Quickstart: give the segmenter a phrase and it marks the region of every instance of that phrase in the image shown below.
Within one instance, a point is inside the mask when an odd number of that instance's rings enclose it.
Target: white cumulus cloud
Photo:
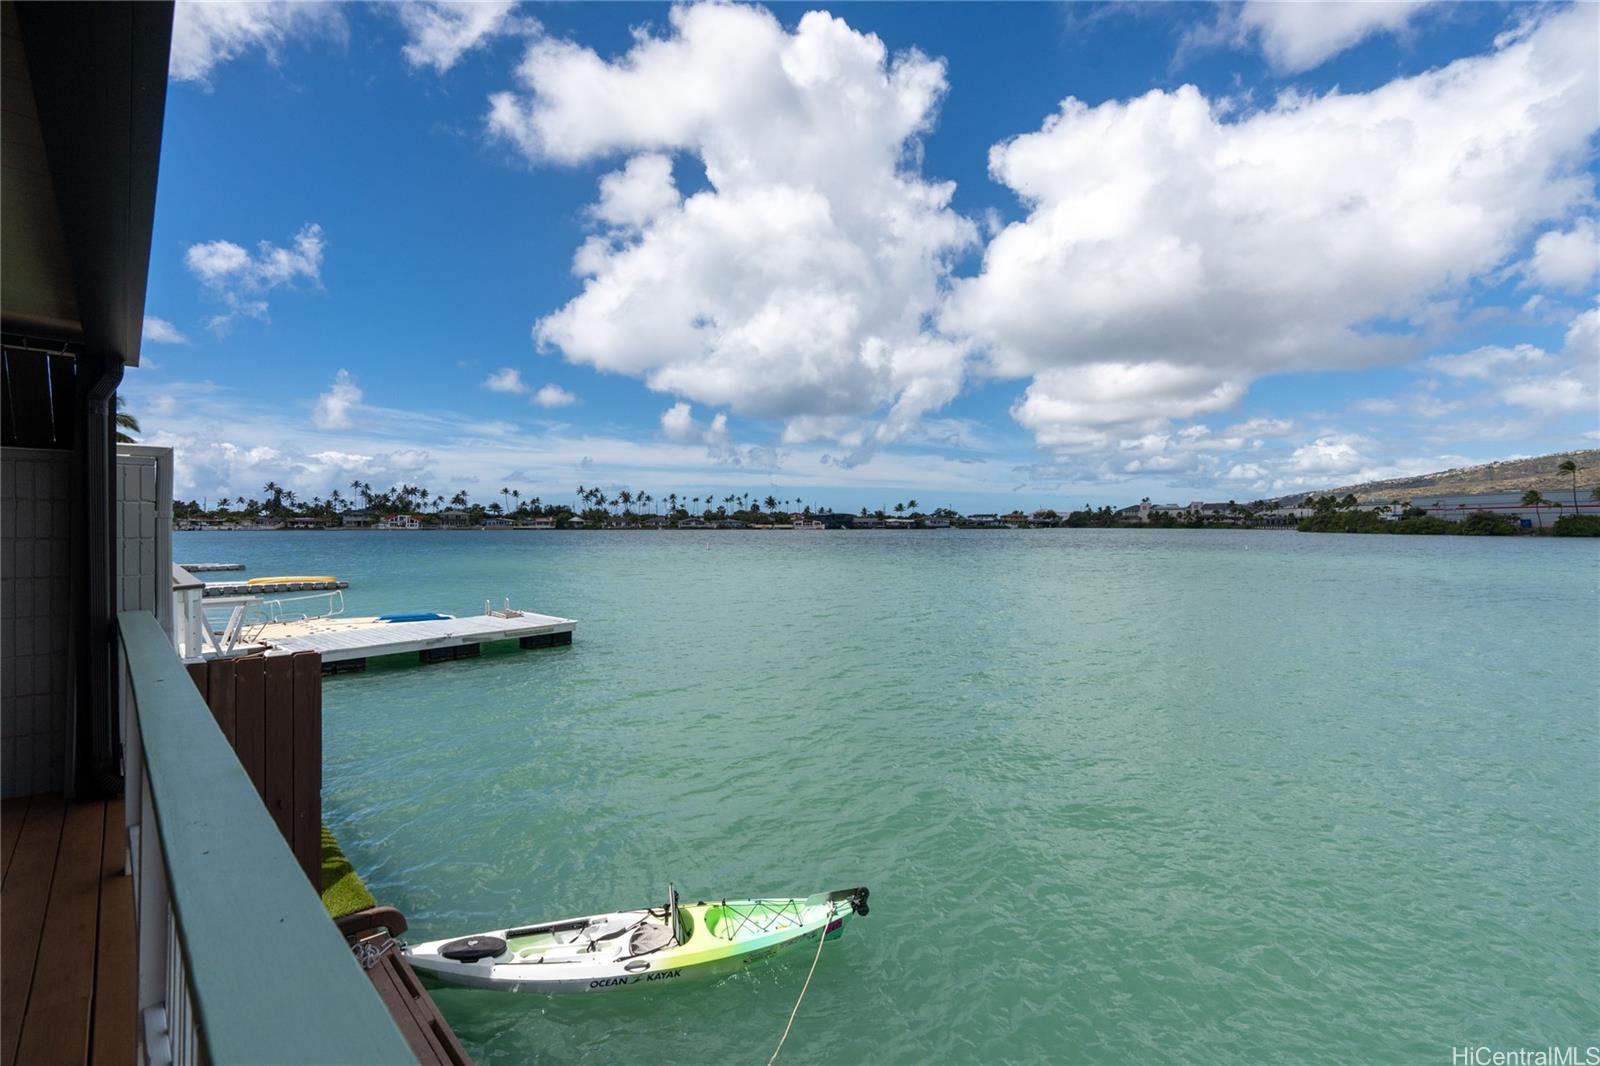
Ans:
[[[640,32],[630,51],[611,61],[578,44],[546,38],[533,41],[517,73],[520,90],[492,96],[489,131],[534,160],[571,164],[624,156],[622,168],[603,177],[591,216],[601,229],[574,255],[581,295],[538,321],[533,336],[573,362],[638,377],[655,391],[756,416],[824,425],[841,416],[876,420],[874,437],[889,438],[960,392],[964,348],[930,329],[953,258],[976,241],[976,228],[948,206],[954,186],[926,181],[918,174],[918,137],[930,128],[946,85],[944,64],[915,52],[891,55],[880,40],[820,11],[804,15],[792,33],[758,7],[706,4],[672,8],[664,37]],[[702,167],[709,188],[683,198],[673,182],[671,160],[680,153]]]
[[[1593,218],[1581,218],[1568,230],[1552,230],[1541,235],[1535,243],[1532,256],[1526,270],[1530,280],[1540,285],[1572,291],[1585,291],[1590,287],[1600,264],[1600,229]]]
[[[188,247],[184,258],[186,266],[212,296],[222,302],[227,309],[210,319],[209,325],[218,332],[225,332],[239,314],[264,320],[268,317],[267,291],[302,281],[320,287],[322,262],[326,243],[320,224],[306,223],[297,233],[287,248],[264,240],[259,242],[254,253],[226,239],[200,243]]]
[[[146,315],[143,319],[142,334],[142,339],[158,343],[182,344],[188,342],[188,337],[169,321],[158,317]]]
[[[591,210],[593,218],[613,226],[639,230],[648,223],[680,205],[680,197],[673,180],[670,157],[656,153],[645,153],[628,160],[623,170],[607,174],[600,179],[600,198]],[[610,250],[602,243],[598,248],[602,255]]]
[[[1424,363],[1427,368],[1455,378],[1487,379],[1509,368],[1518,367],[1536,367],[1550,362],[1550,356],[1536,345],[1524,344],[1512,347],[1486,346],[1462,354],[1431,357]]]
[[[557,385],[550,383],[542,386],[532,397],[532,402],[541,407],[551,409],[570,405],[576,402],[578,398],[575,394]]]
[[[771,449],[737,445],[732,438],[726,413],[718,412],[709,423],[702,424],[694,418],[691,404],[678,402],[661,414],[660,421],[662,434],[670,443],[690,445],[703,445],[709,458],[721,465],[735,466],[748,464],[776,466],[777,456]]]
[[[1401,32],[1421,11],[1431,5],[1431,0],[1317,0],[1313,2],[1287,2],[1283,0],[1250,0],[1237,10],[1237,28],[1240,36],[1257,38],[1270,64],[1278,71],[1292,73],[1310,69],[1375,34]]]
[[[1040,371],[1012,412],[1018,422],[1033,431],[1040,445],[1066,448],[1103,447],[1111,443],[1106,431],[1153,420],[1186,419],[1231,408],[1245,392],[1244,384],[1198,367],[1161,362],[1137,363],[1098,363]]]
[[[327,391],[318,396],[313,407],[312,420],[314,425],[322,429],[336,429],[349,428],[353,423],[352,414],[363,398],[363,393],[347,370],[339,369],[333,383]]]
[[[1259,111],[1236,115],[1190,86],[1092,106],[1069,97],[1041,128],[993,147],[989,171],[1028,206],[1027,218],[1004,227],[987,246],[980,275],[956,281],[940,321],[947,334],[970,337],[981,348],[987,374],[1033,379],[1013,413],[1046,446],[1085,448],[1103,445],[1108,434],[1135,437],[1162,421],[1222,409],[1265,373],[1358,366],[1410,356],[1448,298],[1501,270],[1536,229],[1593,197],[1594,179],[1586,167],[1600,114],[1592,47],[1599,8],[1579,5],[1555,11],[1501,38],[1494,51],[1364,93],[1288,94]]]
[[[466,53],[501,33],[521,26],[521,21],[514,17],[515,0],[482,0],[442,2],[411,1],[397,5],[396,10],[409,39],[401,51],[412,68],[431,67],[440,74],[447,71]]]
[[[1506,403],[1525,408],[1537,414],[1546,415],[1558,415],[1583,411],[1596,412],[1594,388],[1574,374],[1561,374],[1510,382],[1501,389],[1501,396]]]
[[[493,373],[483,382],[483,386],[492,391],[511,394],[525,394],[529,389],[522,379],[519,371],[510,367],[499,369]]]
[[[272,63],[277,63],[282,45],[292,40],[322,36],[343,40],[348,30],[339,5],[331,3],[278,0],[259,2],[251,0],[180,0],[175,7],[169,74],[173,79],[205,84],[216,67],[251,50],[260,49]]]

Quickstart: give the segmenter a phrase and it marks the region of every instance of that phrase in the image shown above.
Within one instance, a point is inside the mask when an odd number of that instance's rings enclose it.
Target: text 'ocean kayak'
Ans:
[[[837,936],[851,916],[868,913],[868,888],[860,887],[795,898],[702,901],[680,905],[674,891],[665,907],[608,913],[501,930],[403,947],[404,958],[417,970],[452,984],[507,991],[557,993],[606,991],[736,972],[796,944],[815,943],[818,935]]]

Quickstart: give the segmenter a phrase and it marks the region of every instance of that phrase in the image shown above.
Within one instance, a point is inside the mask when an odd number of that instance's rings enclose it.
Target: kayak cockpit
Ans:
[[[598,961],[604,959],[630,959],[653,953],[678,944],[668,919],[656,911],[646,910],[614,913],[552,926],[507,930],[502,951],[491,957],[501,964]],[[687,939],[688,915],[679,915],[680,935]]]

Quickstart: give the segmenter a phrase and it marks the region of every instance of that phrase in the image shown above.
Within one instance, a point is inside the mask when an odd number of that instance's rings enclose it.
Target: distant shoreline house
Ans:
[[[440,512],[436,517],[440,525],[453,528],[462,528],[470,524],[470,515],[467,511],[458,509],[451,509]]]
[[[370,528],[374,521],[372,515],[364,510],[354,510],[344,512],[341,517],[341,525],[346,528]]]
[[[377,524],[377,528],[388,530],[417,530],[422,528],[422,522],[418,516],[410,514],[392,514],[386,516]]]

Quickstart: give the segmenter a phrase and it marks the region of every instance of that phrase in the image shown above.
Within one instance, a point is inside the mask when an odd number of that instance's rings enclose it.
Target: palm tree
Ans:
[[[130,433],[142,432],[140,425],[136,417],[123,409],[123,402],[121,397],[118,393],[114,398],[114,423],[116,427],[115,439],[116,443],[135,443],[136,439]]]
[[[1538,490],[1530,489],[1523,496],[1521,501],[1523,506],[1530,506],[1535,509],[1540,529],[1542,530],[1542,515],[1540,508],[1546,501]]]
[[[1572,489],[1573,505],[1575,512],[1578,510],[1578,505],[1576,485],[1576,474],[1578,470],[1578,466],[1573,459],[1569,458],[1558,464],[1558,471],[1567,473],[1571,476],[1572,482]]]

